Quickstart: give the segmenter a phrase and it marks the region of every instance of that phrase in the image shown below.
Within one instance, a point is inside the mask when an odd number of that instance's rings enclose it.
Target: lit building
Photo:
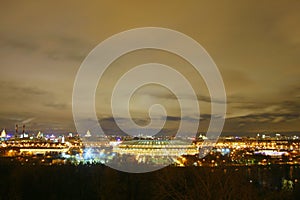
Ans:
[[[3,129],[0,136],[1,139],[5,139],[7,136],[5,129]]]
[[[130,141],[125,141],[114,147],[114,152],[116,152],[120,154],[139,155],[148,156],[173,156],[190,155],[194,155],[199,153],[197,146],[188,142],[180,140],[132,140]]]

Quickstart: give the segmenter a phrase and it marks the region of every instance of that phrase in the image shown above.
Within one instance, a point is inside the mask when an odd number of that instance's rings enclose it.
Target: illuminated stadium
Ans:
[[[190,155],[194,155],[198,153],[198,150],[196,145],[190,143],[190,142],[179,140],[132,140],[130,141],[125,141],[118,145],[114,147],[114,151],[120,154],[138,155],[151,156],[171,156]]]

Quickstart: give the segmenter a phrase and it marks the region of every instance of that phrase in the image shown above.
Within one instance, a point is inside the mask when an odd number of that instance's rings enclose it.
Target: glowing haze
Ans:
[[[181,32],[195,39],[206,49],[216,63],[223,77],[228,99],[228,111],[224,131],[235,133],[265,131],[269,132],[280,131],[300,131],[300,26],[299,1],[254,1],[191,1],[187,2],[179,1],[129,1],[125,3],[121,1],[104,2],[96,1],[82,4],[82,1],[21,1],[17,2],[3,1],[0,8],[0,95],[0,128],[13,129],[15,123],[24,123],[33,131],[42,130],[46,132],[64,132],[75,131],[72,115],[72,92],[74,80],[79,66],[88,53],[99,43],[114,34],[133,28],[151,26],[170,28]],[[119,131],[112,118],[110,106],[110,96],[114,85],[122,75],[133,67],[145,63],[161,63],[173,67],[188,78],[198,97],[201,114],[199,131],[205,131],[209,122],[211,101],[206,87],[202,79],[185,60],[167,52],[152,50],[142,50],[133,52],[121,57],[113,63],[99,84],[96,95],[96,105],[98,117],[105,130],[112,133]],[[165,132],[173,132],[178,126],[180,118],[180,109],[174,94],[165,88],[155,85],[148,85],[136,91],[131,101],[131,114],[136,124],[148,124],[148,110],[151,105],[159,103],[165,106],[168,115]],[[192,123],[194,119],[192,115],[184,119]],[[189,99],[184,92],[184,88],[179,88],[183,91],[182,98]]]

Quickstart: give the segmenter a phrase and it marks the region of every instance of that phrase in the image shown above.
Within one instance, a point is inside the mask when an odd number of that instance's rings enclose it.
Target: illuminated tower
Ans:
[[[0,138],[6,138],[7,134],[6,136],[6,130],[4,128],[1,133]]]
[[[39,139],[43,138],[43,133],[42,133],[39,131],[36,137]]]
[[[91,137],[91,132],[88,130],[85,135],[85,137]]]
[[[18,135],[18,124],[16,124],[15,129],[15,136],[17,139]]]
[[[25,124],[23,124],[22,135],[24,138],[27,138],[28,136],[29,135],[25,133]]]

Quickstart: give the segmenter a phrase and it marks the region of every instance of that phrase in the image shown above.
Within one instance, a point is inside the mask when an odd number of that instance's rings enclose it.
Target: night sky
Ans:
[[[102,41],[114,34],[133,28],[152,26],[170,28],[181,32],[195,39],[205,48],[217,65],[223,78],[227,95],[227,113],[224,132],[240,133],[245,132],[277,132],[300,131],[300,2],[296,0],[284,1],[263,1],[259,0],[239,1],[140,1],[89,1],[85,3],[81,1],[14,1],[2,0],[0,8],[0,128],[13,130],[16,123],[25,125],[33,132],[40,130],[47,132],[75,132],[72,114],[72,90],[77,71],[84,59],[92,49]],[[188,78],[196,91],[201,111],[200,131],[206,131],[210,115],[210,99],[204,82],[184,60],[169,53],[156,50],[141,50],[124,56],[115,61],[100,82],[96,95],[97,114],[102,125],[110,132],[118,131],[114,124],[110,109],[110,100],[111,90],[122,73],[139,64],[151,62],[160,62],[176,68]],[[164,104],[168,113],[168,119],[165,129],[166,133],[174,131],[178,125],[180,114],[177,101],[173,94],[169,91],[156,85],[149,85],[139,90],[133,97],[131,103],[132,115],[136,123],[142,125],[148,122],[148,107],[155,103]],[[185,119],[193,124],[193,117]]]

